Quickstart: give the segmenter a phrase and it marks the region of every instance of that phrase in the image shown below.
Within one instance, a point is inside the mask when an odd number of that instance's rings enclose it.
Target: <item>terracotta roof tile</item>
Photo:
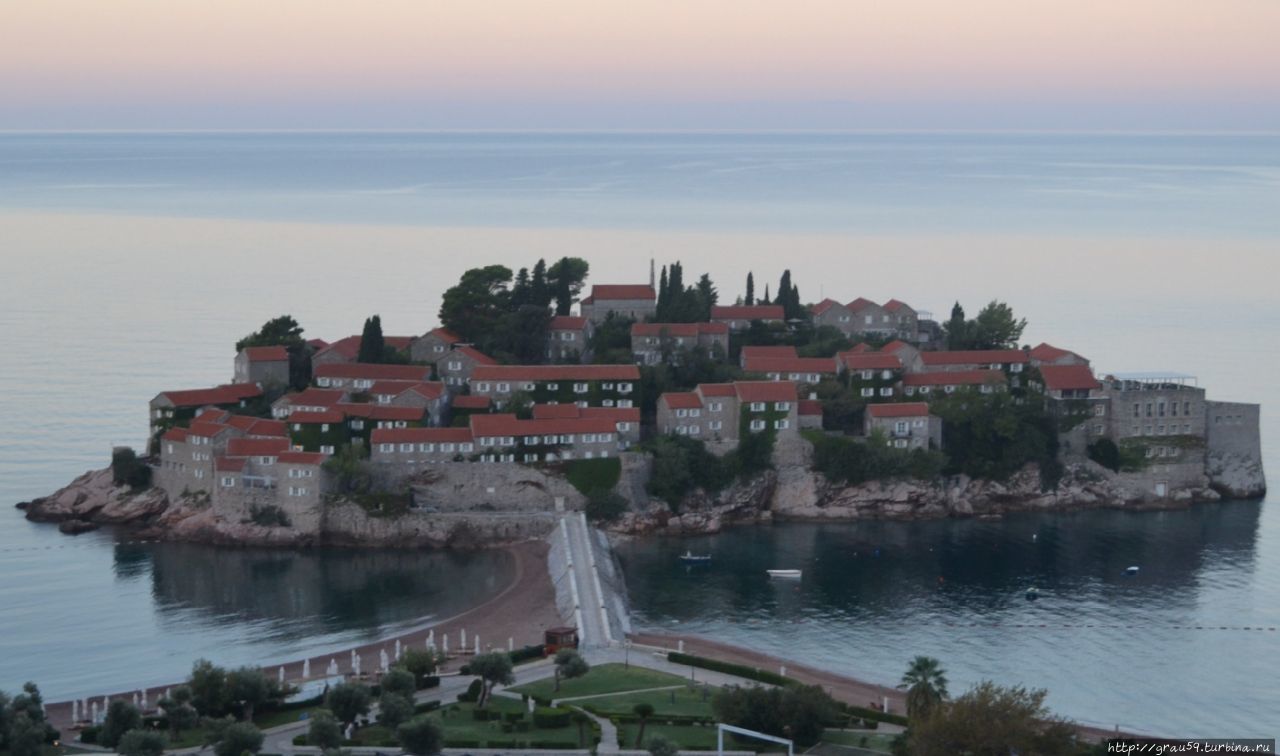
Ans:
[[[734,384],[739,401],[746,402],[796,401],[797,397],[797,387],[794,382],[786,381],[762,381],[758,382],[738,382]]]
[[[186,442],[188,433],[186,429],[178,427],[168,429],[161,437],[163,441]]]
[[[1101,388],[1101,384],[1094,376],[1090,367],[1086,365],[1067,365],[1063,366],[1043,365],[1039,369],[1046,388],[1050,390],[1095,390]]]
[[[498,364],[496,360],[471,346],[463,345],[455,348],[451,353],[460,353],[465,355],[472,359],[478,365],[494,365]]]
[[[219,423],[203,422],[197,420],[192,422],[187,429],[188,436],[195,436],[208,438],[212,438],[225,432],[230,432],[234,430],[231,426]]]
[[[472,435],[477,438],[488,437],[517,437],[547,435],[563,435],[587,433],[611,433],[616,431],[616,423],[612,419],[601,417],[588,417],[557,419],[536,419],[522,420],[511,414],[480,414],[471,416],[470,421]]]
[[[849,310],[855,313],[863,309],[870,307],[878,307],[877,303],[868,299],[859,296],[858,298],[850,302],[846,305]]]
[[[899,370],[903,368],[902,362],[898,356],[894,354],[879,352],[867,352],[861,353],[846,352],[836,355],[850,371],[870,370]]]
[[[639,368],[633,364],[609,364],[599,365],[589,364],[587,365],[538,365],[534,366],[512,365],[489,365],[477,367],[470,378],[473,384],[477,381],[582,381],[607,380],[638,381],[640,377]]]
[[[255,384],[244,383],[242,384],[227,384],[205,389],[170,391],[162,392],[159,396],[165,397],[176,407],[199,407],[205,405],[237,404],[242,400],[262,396],[262,389]]]
[[[1059,348],[1043,342],[1029,351],[1030,357],[1038,361],[1045,362],[1052,362],[1067,357],[1074,357],[1083,359],[1079,354],[1068,350]]]
[[[251,362],[277,362],[289,360],[289,355],[285,346],[261,346],[259,347],[246,347],[243,351],[247,359]]]
[[[711,316],[712,320],[783,320],[785,316],[784,307],[777,305],[730,305],[712,307]]]
[[[885,310],[892,313],[904,308],[914,311],[914,308],[899,300],[895,299],[891,299],[882,306]]]
[[[816,316],[821,315],[833,307],[837,306],[844,307],[841,303],[829,298],[825,298],[820,302],[812,307],[811,310],[812,314]]]
[[[427,333],[431,335],[449,344],[455,343],[461,340],[460,337],[447,329],[442,327],[438,327]]]
[[[375,445],[385,443],[469,443],[474,440],[470,428],[462,428],[391,428],[375,429],[371,436],[371,444]]]
[[[838,372],[838,365],[835,358],[808,358],[794,357],[792,358],[750,358],[745,363],[744,368],[747,372],[768,374],[773,373],[783,374],[802,373],[834,374]]]
[[[765,358],[797,358],[798,354],[795,346],[742,346],[740,355],[742,359]]]
[[[929,415],[929,405],[924,402],[905,402],[903,403],[889,403],[871,404],[867,406],[867,410],[871,417],[876,418],[917,417]]]
[[[1030,361],[1026,352],[1016,349],[1004,350],[978,350],[921,352],[922,363],[927,366],[973,364],[977,365],[992,364],[1024,364]]]
[[[296,411],[291,414],[288,419],[288,423],[293,424],[334,424],[343,422],[346,419],[344,413],[335,409],[327,409],[319,411]]]
[[[821,401],[815,400],[800,400],[798,403],[798,414],[804,416],[823,416],[823,410]]]
[[[479,410],[488,409],[492,402],[489,396],[469,395],[454,396],[451,402],[452,407],[459,409],[466,409]]]
[[[232,457],[273,456],[290,449],[290,441],[286,438],[233,438],[228,441],[226,455]]]
[[[424,409],[419,407],[408,407],[382,404],[364,403],[341,403],[334,408],[349,417],[358,417],[372,420],[393,421],[418,422],[422,420],[425,414]]]
[[[421,382],[429,380],[432,368],[424,366],[371,363],[327,363],[315,366],[314,374],[316,378],[338,378],[372,380],[399,380]]]
[[[697,393],[704,397],[737,397],[737,392],[734,383],[721,383],[719,384],[699,384],[695,389]]]
[[[318,452],[294,451],[287,451],[279,454],[277,457],[277,463],[310,465],[314,466],[323,464],[328,459],[330,455]]]
[[[223,457],[216,457],[214,461],[215,470],[219,472],[242,472],[248,462],[247,458],[241,457],[237,458]]]
[[[593,285],[590,297],[592,304],[599,301],[642,300],[656,300],[656,294],[653,288],[647,285]]]
[[[686,409],[699,408],[703,406],[701,399],[697,393],[693,392],[665,392],[660,396],[659,401],[672,409]]]
[[[324,389],[313,387],[309,387],[300,392],[285,395],[277,403],[290,406],[304,406],[327,407],[340,403],[347,392],[341,389]]]

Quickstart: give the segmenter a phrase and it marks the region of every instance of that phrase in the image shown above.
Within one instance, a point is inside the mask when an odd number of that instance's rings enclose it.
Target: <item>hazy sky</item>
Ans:
[[[486,2],[403,0],[5,0],[0,5],[0,128],[818,128],[1005,128],[1276,129],[1280,127],[1280,5],[1277,0],[730,0],[490,0]]]

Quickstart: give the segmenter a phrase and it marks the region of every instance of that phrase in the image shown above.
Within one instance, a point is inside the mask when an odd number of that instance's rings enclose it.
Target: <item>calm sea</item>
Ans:
[[[944,317],[956,299],[973,311],[997,297],[1031,320],[1025,337],[1082,351],[1102,370],[1172,370],[1195,375],[1215,398],[1262,402],[1268,469],[1278,471],[1274,376],[1280,373],[1280,308],[1274,295],[1280,245],[1280,137],[914,134],[798,135],[668,134],[2,134],[0,138],[0,335],[0,690],[36,678],[55,698],[175,678],[202,654],[226,663],[265,661],[369,637],[424,616],[447,614],[501,583],[509,567],[497,557],[418,554],[279,553],[173,545],[132,545],[108,531],[71,538],[26,522],[8,504],[48,492],[79,472],[105,464],[111,444],[143,441],[146,402],[161,389],[191,388],[230,378],[233,341],[279,313],[295,314],[310,335],[332,339],[356,332],[367,315],[380,313],[388,333],[415,334],[435,326],[440,293],[467,267],[492,261],[517,266],[564,254],[587,257],[596,282],[645,281],[651,257],[711,272],[725,299],[738,294],[750,269],[760,291],[788,266],[805,299],[899,298]],[[940,656],[958,688],[983,677],[1050,687],[1050,705],[1080,719],[1184,735],[1280,733],[1280,632],[1184,628],[1280,626],[1280,515],[1263,503],[1234,503],[1165,514],[1092,513],[1011,518],[1007,522],[794,526],[727,533],[714,539],[633,543],[624,554],[642,623],[709,632],[889,683],[917,652]],[[714,550],[718,562],[706,574],[679,571],[670,557],[688,547]],[[759,579],[762,570],[786,560],[807,571],[799,586],[776,587]],[[1046,596],[1029,606],[1020,591],[1033,582]],[[1137,579],[1119,575],[1130,562],[1144,566]]]

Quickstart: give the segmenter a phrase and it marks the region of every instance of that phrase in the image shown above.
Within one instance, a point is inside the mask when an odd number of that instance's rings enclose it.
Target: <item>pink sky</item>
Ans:
[[[796,127],[826,128],[955,126],[1051,124],[1064,115],[1105,128],[1145,118],[1144,128],[1201,124],[1223,128],[1280,127],[1280,3],[1275,0],[856,0],[645,0],[492,0],[482,3],[411,0],[8,0],[0,17],[0,128],[156,126],[285,126],[486,127],[637,125],[660,128],[667,113],[674,127],[768,126],[783,107]]]

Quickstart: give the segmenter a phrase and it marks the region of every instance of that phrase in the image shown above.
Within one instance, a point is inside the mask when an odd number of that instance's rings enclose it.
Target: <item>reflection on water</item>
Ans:
[[[801,524],[735,529],[717,535],[625,543],[619,549],[639,624],[652,628],[705,634],[886,683],[895,682],[908,658],[920,652],[942,657],[959,689],[984,677],[1047,687],[1056,709],[1086,720],[1176,733],[1209,733],[1227,722],[1280,724],[1274,693],[1240,687],[1239,681],[1256,674],[1271,679],[1280,672],[1280,639],[1274,631],[1197,630],[1193,627],[1280,626],[1278,579],[1254,572],[1261,505],[1238,502],[1156,514],[1106,511],[1012,516],[998,523],[969,520],[901,523]],[[685,567],[676,558],[687,549],[714,554],[710,567]],[[770,581],[765,569],[802,568],[802,581]],[[1131,683],[1160,679],[1162,684],[1135,701]],[[1031,586],[1039,587],[1041,600],[1029,603],[1023,594]],[[1138,575],[1125,575],[1129,565],[1140,566]]]

